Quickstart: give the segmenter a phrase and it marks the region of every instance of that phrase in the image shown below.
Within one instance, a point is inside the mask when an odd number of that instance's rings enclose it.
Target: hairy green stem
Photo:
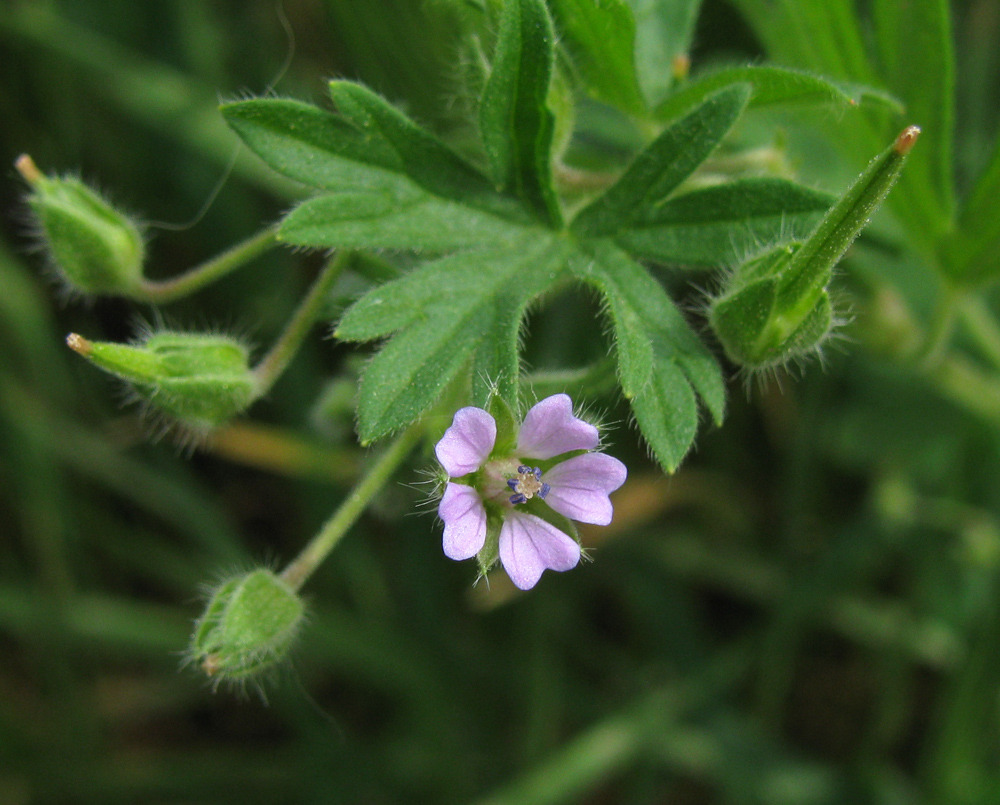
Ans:
[[[268,353],[253,370],[257,385],[256,392],[257,398],[266,394],[294,356],[315,323],[331,287],[346,265],[351,252],[341,251],[332,259],[328,261],[287,325],[284,332]]]
[[[378,459],[366,475],[324,525],[320,531],[295,559],[280,574],[281,579],[296,592],[308,578],[338,544],[341,539],[358,519],[371,500],[383,487],[423,435],[423,426],[420,421],[412,425],[397,438]]]
[[[144,280],[131,297],[139,301],[154,303],[168,303],[184,297],[241,267],[277,245],[276,228],[271,226],[256,235],[233,247],[214,258],[172,279],[160,281]]]

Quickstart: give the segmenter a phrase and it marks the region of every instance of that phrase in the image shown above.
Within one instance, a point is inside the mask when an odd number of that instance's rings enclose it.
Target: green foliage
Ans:
[[[692,332],[675,306],[659,285],[636,263],[610,243],[598,241],[574,259],[575,274],[598,287],[606,299],[614,326],[622,391],[629,399],[639,428],[662,465],[669,472],[675,471],[694,439],[698,422],[698,412],[694,391],[698,393],[709,409],[715,422],[721,424],[725,406],[725,393],[720,368],[698,337]]]
[[[840,108],[854,107],[864,102],[873,103],[900,111],[902,107],[896,99],[886,93],[867,86],[836,82],[817,74],[770,65],[719,68],[698,76],[665,99],[655,110],[655,116],[662,120],[670,120],[687,113],[713,93],[736,84],[748,84],[752,89],[748,104],[751,108],[778,105],[828,104]]]
[[[95,177],[157,218],[189,222],[231,161],[238,137],[249,145],[201,223],[149,239],[145,284],[122,300],[54,305],[18,222],[6,217],[0,239],[0,621],[0,737],[0,801],[16,803],[245,802],[670,802],[961,805],[993,801],[1000,786],[996,602],[1000,593],[1000,336],[993,282],[1000,268],[996,71],[1000,18],[989,0],[957,4],[949,22],[944,3],[754,0],[707,4],[691,49],[697,3],[677,0],[368,2],[284,3],[296,44],[291,70],[269,90],[288,43],[272,4],[57,2],[0,4],[1,150]],[[579,530],[593,563],[545,580],[529,597],[440,558],[441,530],[427,503],[434,443],[459,405],[487,405],[510,442],[515,410],[558,390],[570,392],[630,471],[609,528]],[[253,331],[254,341],[287,345],[253,416],[227,421],[189,461],[164,441],[150,443],[100,375],[61,346],[67,331],[120,341],[133,308],[156,299],[145,320]],[[268,706],[212,693],[227,636],[242,635],[228,668],[238,683],[288,653],[302,605],[267,572],[228,574],[208,619],[192,601],[199,584],[221,570],[299,554],[310,531],[343,522],[340,547],[308,581],[309,613],[295,646],[295,674],[277,675]],[[844,339],[815,367],[731,393],[729,343],[747,343],[795,300],[807,300],[783,347],[801,354],[848,313]],[[867,161],[910,122],[925,130],[884,207],[840,216],[798,273],[785,270]],[[118,354],[149,392],[164,363],[128,352]],[[298,304],[332,247],[343,273]],[[333,111],[274,96],[311,97],[332,72]],[[393,444],[361,450],[355,436],[394,431],[416,420]],[[244,353],[217,355],[221,375],[246,379]],[[479,98],[491,81],[499,113],[487,137]],[[509,155],[507,183],[500,190],[488,148]],[[4,210],[16,210],[23,186],[0,182]],[[831,274],[827,268],[866,217],[873,219]],[[500,522],[489,516],[485,563],[493,562]],[[284,212],[280,239],[299,248],[270,251],[274,218]],[[171,279],[179,267],[215,254],[207,270]],[[213,677],[176,667],[183,649]],[[215,107],[249,87],[263,94],[256,100]],[[313,335],[288,349],[283,325]],[[318,337],[318,323],[334,322],[341,340]],[[757,40],[746,37],[731,7],[740,6]],[[679,137],[696,120],[707,137]]]
[[[701,0],[629,0],[635,19],[636,34],[635,61],[639,82],[650,106],[654,106],[660,102],[675,81],[672,69],[675,59],[688,55]]]
[[[558,239],[534,238],[505,251],[470,251],[427,264],[404,277],[373,290],[351,307],[339,323],[334,335],[345,340],[365,341],[397,333],[369,364],[362,381],[358,408],[359,432],[363,442],[374,440],[411,422],[432,405],[470,358],[482,375],[495,381],[508,399],[516,403],[519,368],[517,329],[527,303],[558,279],[565,263],[566,245]],[[483,385],[478,392],[477,404],[485,405],[487,388]]]
[[[807,235],[834,201],[832,196],[783,179],[762,177],[741,179],[681,194],[648,210],[645,215],[632,221],[616,238],[624,248],[638,256],[669,264],[704,266],[730,265],[765,243],[801,238]]]
[[[480,127],[484,147],[494,181],[499,189],[512,191],[542,220],[557,227],[563,218],[551,182],[551,154],[555,121],[548,103],[554,60],[554,31],[544,0],[512,0],[504,3],[492,69],[480,102]]]
[[[949,282],[962,286],[976,286],[997,277],[998,233],[990,222],[996,219],[986,208],[995,201],[997,171],[988,166],[973,184],[975,190],[962,199],[955,186],[954,159],[956,91],[954,34],[949,5],[945,0],[918,0],[905,6],[889,1],[872,3],[870,24],[866,27],[846,3],[765,3],[760,0],[738,0],[737,4],[746,15],[771,57],[789,66],[812,71],[843,81],[882,85],[905,105],[906,118],[870,115],[865,124],[838,133],[837,146],[854,156],[875,150],[903,122],[920,126],[925,133],[920,148],[913,156],[890,203],[908,238],[919,247],[924,259]],[[1000,135],[995,129],[973,134],[994,144],[993,153],[1000,151]]]
[[[710,97],[687,116],[666,129],[649,148],[637,157],[617,182],[577,216],[573,223],[573,230],[583,236],[598,237],[611,235],[654,213],[657,207],[709,156],[733,125],[743,110],[749,97],[749,87],[737,84]]]
[[[389,339],[364,373],[358,403],[358,431],[364,444],[402,428],[426,412],[463,371],[471,375],[472,400],[483,406],[494,388],[512,405],[517,404],[520,372],[519,333],[527,306],[562,280],[568,265],[582,265],[599,255],[618,271],[592,267],[590,279],[604,295],[612,313],[622,387],[642,432],[664,469],[674,471],[693,442],[698,422],[696,391],[719,422],[724,410],[720,369],[660,288],[626,253],[670,263],[719,265],[751,243],[789,237],[810,228],[831,198],[783,179],[747,179],[684,193],[677,192],[714,151],[739,118],[756,89],[750,84],[728,79],[667,128],[632,161],[621,177],[575,216],[557,237],[550,230],[561,227],[561,212],[552,181],[553,118],[548,106],[553,64],[553,27],[544,4],[535,0],[505,3],[492,68],[481,99],[480,124],[484,149],[496,187],[433,136],[364,88],[340,81],[331,84],[337,115],[298,102],[262,99],[225,106],[223,114],[248,145],[276,170],[327,192],[295,208],[281,223],[280,237],[295,244],[318,247],[380,247],[432,251],[462,249],[368,293],[345,313],[334,335],[348,341]],[[817,91],[838,92],[817,79],[753,71],[732,76],[755,78],[765,100]],[[561,5],[561,22],[592,42],[598,18],[617,25],[627,10],[619,4],[605,9]],[[635,332],[622,321],[638,316],[644,323]],[[639,313],[635,308],[643,295],[651,296]],[[626,291],[615,296],[624,271]]]
[[[627,0],[608,0],[602,3],[595,3],[590,0],[555,0],[552,5],[556,19],[573,59],[573,66],[580,74],[587,91],[596,99],[632,114],[643,115],[647,106],[639,85],[635,67],[636,22]]]

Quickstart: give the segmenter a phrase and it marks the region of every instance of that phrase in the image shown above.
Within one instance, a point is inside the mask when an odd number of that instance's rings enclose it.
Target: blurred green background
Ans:
[[[68,299],[47,277],[22,206],[23,184],[9,166],[0,197],[0,803],[835,803],[1000,803],[1000,371],[986,346],[996,298],[989,286],[968,293],[963,323],[930,371],[914,363],[908,339],[926,329],[949,286],[940,279],[948,226],[918,239],[905,187],[850,255],[836,285],[854,319],[822,361],[758,386],[733,375],[728,423],[705,431],[678,475],[663,479],[627,427],[627,408],[612,395],[587,401],[613,423],[612,451],[630,465],[630,481],[616,496],[616,523],[584,534],[595,561],[567,574],[550,574],[527,596],[500,582],[471,587],[473,568],[443,559],[439,525],[421,483],[432,454],[417,454],[306,588],[312,613],[292,667],[267,685],[267,698],[218,690],[181,661],[202,586],[235,569],[290,559],[343,498],[366,460],[330,379],[356,376],[354,353],[316,334],[266,400],[205,450],[188,455],[145,425],[108,380],[63,347],[66,332],[126,341],[144,320],[245,333],[261,350],[276,336],[317,270],[321,256],[279,251],[162,312],[120,301]],[[218,100],[264,92],[292,54],[274,91],[324,104],[324,77],[360,78],[459,147],[470,137],[460,61],[477,19],[475,4],[444,0],[51,1],[6,0],[0,9],[0,164],[28,151],[44,171],[77,172],[150,221],[189,222],[226,171],[237,142],[215,111]],[[791,18],[817,8],[854,23],[861,47],[871,45],[870,4],[817,0],[796,4],[705,2],[694,36],[693,64],[767,59],[885,87],[919,108],[924,86],[895,84],[889,70],[858,76],[802,33],[783,35]],[[969,0],[952,5],[956,60],[954,191],[961,202],[989,161],[1000,108],[1000,7],[991,0]],[[151,227],[149,273],[168,277],[252,234],[289,207],[298,192],[243,151],[216,201],[196,224],[178,231]],[[751,115],[738,136],[781,151],[782,163],[807,182],[838,193],[873,154],[858,115],[816,109]],[[605,347],[593,300],[584,294],[554,301],[533,315],[527,357],[541,368],[578,365]],[[695,300],[709,278],[665,275],[672,289]]]

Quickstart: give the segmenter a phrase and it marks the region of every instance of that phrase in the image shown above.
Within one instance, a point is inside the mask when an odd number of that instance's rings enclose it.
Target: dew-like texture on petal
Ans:
[[[443,547],[446,556],[454,560],[464,560],[475,556],[482,548],[485,542],[487,527],[486,511],[477,491],[471,487],[460,484],[449,483],[439,504],[438,513],[444,522]]]
[[[580,547],[572,538],[537,516],[518,512],[509,512],[502,526],[499,539],[499,553],[502,564],[515,586],[523,590],[531,589],[538,581],[544,570],[566,571],[576,566],[580,558]]]
[[[439,461],[451,477],[460,477],[476,470],[484,463],[495,443],[496,437],[496,422],[490,414],[482,409],[474,407],[464,407],[456,412],[452,423],[435,447],[435,453]]]
[[[616,458],[600,453],[587,453],[569,459],[558,464],[545,473],[544,480],[551,488],[544,501],[555,511],[573,520],[598,525],[607,525],[612,521],[613,509],[608,495],[623,484],[628,473],[624,464]]]
[[[557,394],[542,400],[529,410],[518,433],[517,452],[521,458],[547,459],[574,450],[591,450],[598,445],[599,435],[596,427],[574,416],[570,397],[565,394]]]

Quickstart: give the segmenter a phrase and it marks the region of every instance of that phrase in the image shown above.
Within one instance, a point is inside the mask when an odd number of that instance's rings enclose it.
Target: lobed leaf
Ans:
[[[328,190],[339,190],[360,185],[392,185],[404,176],[434,195],[509,213],[514,209],[509,203],[497,210],[497,197],[487,179],[431,134],[418,126],[376,94],[357,84],[335,80],[330,85],[331,94],[341,114],[333,114],[311,104],[287,99],[255,99],[222,105],[221,111],[225,119],[252,151],[278,172],[312,187]]]
[[[594,241],[571,261],[571,270],[581,279],[597,287],[606,300],[613,326],[621,387],[630,404],[641,432],[665,470],[673,473],[689,449],[696,435],[698,420],[697,392],[717,423],[721,423],[725,409],[725,390],[720,367],[659,284],[643,268],[610,242]]]
[[[631,254],[662,262],[686,265],[712,266],[727,265],[744,258],[763,244],[805,238],[836,199],[832,196],[783,179],[773,178],[747,178],[686,193],[649,210],[643,218],[632,222],[615,240]]]
[[[527,304],[560,277],[566,263],[566,241],[537,234],[507,249],[484,249],[459,253],[425,264],[409,274],[369,292],[346,312],[334,335],[352,341],[371,340],[395,333],[369,364],[361,383],[358,410],[359,435],[367,443],[410,423],[428,409],[463,366],[470,364],[487,373],[487,382],[497,380],[515,403],[519,365],[517,330]]]
[[[329,87],[340,114],[332,114],[308,104],[288,100],[260,99],[228,105],[222,109],[227,120],[253,151],[279,172],[317,188],[332,191],[304,203],[283,220],[279,236],[290,243],[318,247],[377,247],[438,250],[510,241],[531,218],[515,200],[498,195],[487,179],[435,138],[371,91],[351,82],[335,81]]]
[[[753,107],[781,104],[829,104],[854,107],[866,102],[884,106],[898,112],[902,111],[902,105],[896,98],[881,90],[864,85],[836,81],[805,71],[769,65],[722,68],[700,75],[664,100],[655,110],[654,115],[658,120],[671,120],[687,113],[715,91],[739,83],[751,84],[752,92],[748,106]]]
[[[637,157],[619,180],[578,215],[572,224],[572,229],[581,236],[598,237],[611,235],[650,215],[713,151],[742,113],[750,94],[750,86],[741,84],[724,89],[712,95],[687,116],[671,125],[644,151]]]
[[[635,60],[636,27],[631,8],[626,0],[605,0],[596,3],[592,0],[553,0],[552,7],[564,43],[574,59],[574,66],[584,82],[587,92],[594,98],[631,114],[645,115],[646,105],[636,75]]]
[[[440,251],[493,244],[505,244],[522,237],[525,229],[514,222],[463,204],[438,198],[426,192],[415,184],[402,181],[393,186],[358,187],[314,198],[294,209],[281,224],[278,238],[293,244],[315,247],[386,248]]]
[[[781,0],[775,3],[768,0],[734,0],[734,5],[745,15],[772,58],[783,63],[800,65],[805,68],[838,79],[872,84],[875,74],[865,51],[864,40],[853,0],[825,0],[821,2],[797,2],[793,0]]]
[[[672,67],[677,57],[688,55],[701,0],[629,0],[634,15],[636,30],[635,62],[638,80],[649,105],[656,105],[670,89],[674,79]]]
[[[554,117],[547,103],[554,61],[554,34],[547,8],[543,0],[505,0],[491,73],[480,100],[480,126],[483,143],[496,185],[515,194],[542,220],[556,227],[561,225],[562,218],[551,175],[551,156],[554,127]]]

